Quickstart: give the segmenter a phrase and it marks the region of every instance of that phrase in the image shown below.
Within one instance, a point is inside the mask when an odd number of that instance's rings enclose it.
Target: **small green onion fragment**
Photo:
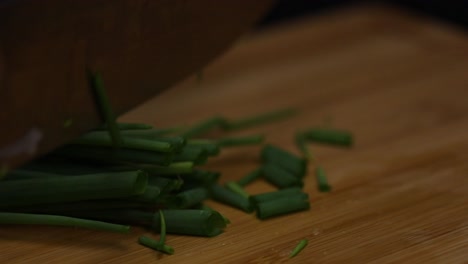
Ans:
[[[120,148],[116,150],[106,147],[101,147],[77,145],[68,145],[53,152],[51,155],[57,157],[64,157],[82,160],[85,161],[99,162],[103,163],[125,165],[129,163],[140,164],[151,164],[163,166],[169,165],[173,159],[173,153],[159,153],[152,151]]]
[[[290,213],[299,211],[308,210],[310,207],[309,201],[302,195],[296,195],[294,196],[277,199],[271,201],[263,202],[257,204],[257,217],[261,220]]]
[[[319,166],[319,167],[316,168],[316,178],[318,189],[321,192],[330,192],[332,188],[331,187],[328,183],[328,181],[326,175],[326,174],[323,168]]]
[[[246,192],[243,187],[236,182],[234,181],[230,181],[225,183],[225,187],[233,192],[234,192],[242,196],[243,197],[248,198],[250,197],[249,193]]]
[[[303,193],[301,188],[297,187],[291,187],[293,188],[288,188],[276,191],[268,192],[254,195],[250,197],[251,201],[255,203],[267,202],[270,201],[274,200],[288,197],[298,195],[302,193]]]
[[[140,150],[152,151],[159,152],[174,152],[174,147],[170,142],[136,138],[127,137],[121,144],[120,146],[124,148]],[[113,146],[113,140],[108,135],[96,132],[91,132],[86,134],[71,142],[71,144],[88,145],[93,146],[108,147]]]
[[[31,214],[21,213],[12,213],[0,212],[0,224],[29,225],[40,225],[63,226],[78,227],[92,229],[122,233],[129,233],[130,227],[125,225],[121,225],[108,223],[97,221],[76,218],[56,215]]]
[[[262,169],[264,178],[269,182],[279,188],[286,188],[298,186],[302,187],[303,185],[302,179],[297,177],[290,172],[274,164],[268,164],[268,163],[264,165],[263,164]]]
[[[117,125],[118,129],[122,131],[121,132],[129,130],[148,130],[153,128],[153,126],[148,124],[142,123],[126,123],[118,122]],[[101,126],[97,128],[95,129],[97,130],[107,130],[107,127],[105,126]]]
[[[217,184],[213,184],[210,189],[212,198],[217,201],[231,206],[235,208],[237,208],[245,212],[250,213],[255,209],[249,199],[242,196],[237,193],[236,193]]]
[[[217,143],[222,147],[230,147],[248,145],[256,145],[261,144],[264,140],[264,136],[262,135],[255,135],[251,136],[237,137],[232,137],[224,138],[217,140]]]
[[[79,176],[54,178],[17,180],[0,182],[0,208],[8,208],[18,206],[26,206],[44,204],[60,203],[100,199],[122,198],[126,198],[144,193],[148,183],[148,175],[142,171],[130,171],[128,172],[115,172],[109,173],[91,174]]]
[[[343,146],[348,147],[352,146],[353,142],[353,137],[351,133],[347,131],[330,129],[317,128],[315,129],[311,129],[304,132],[304,136],[306,140],[314,142],[330,144]]]
[[[188,174],[193,172],[194,167],[194,163],[189,161],[184,161],[182,162],[174,162],[170,164],[167,166],[156,166],[144,165],[138,166],[138,167],[152,175],[171,175]]]
[[[171,255],[173,255],[175,251],[174,250],[172,247],[165,244],[161,244],[160,241],[150,238],[146,236],[140,236],[138,240],[138,242],[142,245],[155,250]]]
[[[200,188],[195,188],[184,191],[177,194],[176,195],[169,198],[167,206],[170,208],[182,209],[189,208],[202,202],[208,198],[208,191],[204,188],[198,187]]]
[[[191,138],[202,135],[202,134],[206,133],[212,129],[221,126],[224,122],[225,124],[225,119],[221,117],[215,117],[208,119],[197,124],[193,126],[187,130],[183,132],[180,136],[187,138]]]
[[[231,121],[230,120],[224,123],[222,127],[225,130],[236,130],[243,129],[276,121],[287,118],[296,114],[297,113],[296,109],[286,108],[288,109],[282,109],[265,113],[258,115],[237,120]]]
[[[202,165],[206,163],[208,159],[208,155],[206,151],[203,148],[199,147],[185,146],[179,153],[175,154],[174,158],[174,162],[181,162],[188,161],[192,162],[196,165]]]
[[[162,210],[159,210],[160,222],[160,243],[161,245],[165,244],[166,236],[166,224],[164,214]]]
[[[214,209],[204,204],[201,204],[199,207],[199,209],[204,210],[217,212]],[[228,218],[223,215],[219,213],[222,217],[226,225],[231,224],[231,222]]]
[[[221,234],[226,226],[225,221],[221,214],[215,211],[190,209],[180,209],[174,210],[171,209],[167,210],[163,210],[167,226],[167,233],[199,236],[212,237]],[[157,212],[153,219],[152,230],[157,231],[155,227],[160,225],[160,221]]]
[[[220,146],[216,143],[214,141],[208,140],[200,140],[196,139],[198,140],[189,140],[187,144],[187,146],[192,147],[196,147],[204,149],[209,156],[215,156],[219,154],[220,152]]]
[[[247,185],[251,183],[260,177],[261,177],[262,173],[262,168],[258,168],[253,171],[249,173],[245,176],[237,181],[237,183],[241,186],[245,187]]]
[[[302,239],[298,244],[293,250],[289,256],[290,258],[294,257],[300,253],[307,245],[308,244],[308,240],[306,239]]]
[[[287,151],[275,146],[271,145],[266,145],[262,150],[261,155],[262,161],[268,163],[273,163],[278,166],[290,172],[297,177],[300,178],[304,177],[306,173],[307,165],[306,160],[299,157]]]
[[[103,83],[102,76],[98,73],[94,73],[91,77],[91,86],[94,92],[96,102],[102,117],[108,129],[110,138],[112,139],[112,143],[114,147],[119,147],[123,142],[116,119],[115,115],[113,111],[108,97],[104,88]]]

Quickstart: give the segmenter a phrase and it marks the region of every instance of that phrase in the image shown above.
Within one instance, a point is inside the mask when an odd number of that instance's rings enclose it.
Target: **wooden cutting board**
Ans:
[[[211,202],[212,206],[224,213],[232,222],[224,234],[214,238],[168,236],[167,243],[175,248],[176,254],[172,256],[163,255],[138,245],[135,240],[145,231],[136,228],[130,236],[67,228],[3,227],[0,231],[0,263],[341,263],[468,263],[468,37],[452,27],[385,7],[361,7],[335,11],[251,35],[241,41],[230,51],[206,69],[203,82],[199,85],[194,78],[189,79],[125,116],[124,121],[148,122],[160,126],[187,124],[218,114],[236,118],[284,107],[297,107],[301,113],[288,120],[243,131],[237,134],[266,133],[267,141],[296,152],[292,139],[296,131],[318,125],[325,125],[353,131],[357,143],[350,150],[311,145],[317,161],[310,164],[310,172],[305,181],[305,189],[311,196],[312,210],[265,221],[257,220],[254,216]],[[222,181],[238,178],[258,166],[258,147],[245,147],[227,151],[207,166],[223,173]],[[312,171],[317,163],[327,170],[333,192],[326,194],[317,193]],[[309,240],[309,245],[295,259],[287,259],[290,252],[303,237]],[[260,181],[248,187],[250,193],[264,192],[273,188]]]

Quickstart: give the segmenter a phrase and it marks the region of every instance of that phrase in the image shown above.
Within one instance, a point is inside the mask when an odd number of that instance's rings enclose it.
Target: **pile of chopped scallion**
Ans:
[[[221,186],[218,182],[221,173],[202,169],[198,166],[206,164],[210,157],[217,156],[225,148],[264,143],[264,135],[258,135],[212,139],[199,139],[206,133],[215,129],[228,131],[246,128],[288,117],[294,114],[295,110],[287,109],[233,121],[222,117],[211,118],[188,128],[160,129],[147,124],[129,123],[117,123],[102,85],[101,77],[97,74],[92,76],[92,86],[96,96],[97,104],[105,125],[85,134],[48,155],[7,173],[0,182],[0,224],[13,224],[70,226],[125,233],[133,226],[141,226],[160,234],[159,240],[144,236],[139,239],[140,244],[168,254],[174,254],[174,249],[165,243],[166,233],[210,237],[221,234],[230,221],[219,212],[205,205],[204,201],[211,199],[250,213],[255,211],[258,218],[263,219],[310,209],[309,195],[302,190],[308,162],[313,159],[307,145],[310,141],[347,146],[353,145],[351,133],[330,129],[312,129],[297,134],[295,141],[303,154],[302,158],[271,144],[265,144],[261,151],[261,166],[236,181],[230,181]],[[252,195],[243,188],[260,178],[277,187],[278,191]],[[319,191],[327,192],[331,190],[322,167],[316,166],[316,178]],[[302,248],[308,243],[302,242]]]

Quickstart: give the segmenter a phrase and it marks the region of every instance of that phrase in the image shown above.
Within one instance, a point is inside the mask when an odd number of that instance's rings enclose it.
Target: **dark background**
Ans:
[[[462,28],[468,31],[468,0],[386,0],[377,1],[341,0],[279,0],[275,7],[271,11],[259,24],[260,27],[270,25],[301,16],[316,14],[328,9],[347,6],[348,5],[354,5],[367,2],[381,2],[407,9],[430,16],[436,19],[442,20]]]

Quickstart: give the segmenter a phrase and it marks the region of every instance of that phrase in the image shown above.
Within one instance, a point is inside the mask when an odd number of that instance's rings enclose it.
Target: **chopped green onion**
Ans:
[[[329,129],[317,128],[315,129],[311,129],[305,132],[304,131],[304,136],[307,140],[320,143],[324,143],[344,146],[348,147],[353,144],[353,138],[351,133],[347,131]]]
[[[225,119],[221,117],[215,117],[208,119],[197,124],[187,130],[180,135],[186,138],[192,138],[203,134],[214,128],[221,126],[225,121]]]
[[[266,145],[262,150],[261,155],[262,161],[268,163],[273,163],[280,167],[281,167],[292,173],[297,177],[301,178],[305,176],[307,167],[307,163],[305,159],[300,158],[295,155],[280,148],[272,145]]]
[[[149,130],[153,128],[153,126],[148,124],[142,123],[125,123],[119,122],[116,124],[119,130],[121,130],[121,132],[128,130]],[[107,127],[105,126],[101,126],[97,128],[95,129],[97,130],[107,130]]]
[[[195,188],[181,192],[169,198],[167,202],[168,202],[168,206],[169,208],[173,208],[182,209],[189,208],[200,203],[208,198],[208,191],[204,188],[198,187],[200,188]]]
[[[251,183],[260,177],[261,177],[262,173],[262,168],[258,168],[256,169],[245,176],[237,181],[237,183],[241,186],[245,186]]]
[[[192,174],[185,175],[184,179],[188,180],[192,179],[199,182],[204,183],[212,183],[216,182],[219,178],[221,174],[219,172],[205,171],[200,170],[196,170],[191,173]]]
[[[215,156],[219,154],[220,150],[220,146],[216,143],[214,141],[208,140],[189,140],[187,144],[187,146],[197,147],[200,148],[204,149],[209,156]]]
[[[146,236],[140,236],[138,240],[138,242],[142,245],[150,248],[167,254],[172,255],[174,254],[174,249],[170,246],[165,244],[161,244],[161,242],[157,240],[152,239]]]
[[[192,162],[196,165],[201,165],[206,163],[208,158],[208,154],[207,153],[203,148],[199,147],[195,147],[188,145],[190,146],[185,146],[181,151],[180,153],[175,154],[174,159],[175,162],[179,162],[188,161]]]
[[[223,232],[223,230],[226,226],[225,220],[223,218],[218,212],[205,210],[184,209],[182,210],[163,210],[166,221],[168,233],[210,237],[218,235]],[[153,219],[152,229],[155,230],[155,227],[160,225],[160,221],[157,212]]]
[[[249,193],[246,192],[243,187],[236,182],[232,181],[230,181],[225,183],[225,187],[233,192],[234,192],[246,198],[248,198],[250,197]]]
[[[168,134],[173,133],[174,133],[181,130],[181,128],[179,127],[171,127],[173,128],[155,129],[137,129],[125,130],[121,130],[121,134],[124,136],[130,137],[143,138],[151,139],[156,138],[164,138],[162,137]],[[92,131],[95,132],[103,132],[101,131]]]
[[[294,257],[300,253],[307,245],[308,244],[308,240],[306,239],[302,239],[298,244],[293,250],[289,256],[290,258]]]
[[[62,226],[79,227],[107,231],[123,233],[128,233],[131,227],[127,226],[114,224],[97,221],[54,215],[31,214],[19,213],[12,213],[0,212],[0,224],[11,224],[18,225],[16,224],[27,225],[41,225]]]
[[[65,157],[96,162],[102,162],[110,164],[126,164],[130,163],[145,164],[151,164],[164,166],[170,164],[173,159],[174,153],[158,153],[150,151],[120,148],[116,150],[110,148],[104,147],[83,146],[77,145],[68,145],[53,152],[52,156],[61,158]]]
[[[310,205],[307,199],[300,195],[295,195],[297,196],[288,197],[277,199],[271,201],[263,202],[257,204],[257,217],[260,219],[265,219],[294,212],[306,210],[310,208]]]
[[[316,179],[318,186],[319,191],[322,192],[329,192],[331,191],[331,187],[328,183],[328,181],[326,175],[326,174],[323,168],[319,166],[319,167],[316,168]]]
[[[171,175],[188,174],[192,172],[194,167],[194,163],[189,161],[186,161],[182,162],[174,162],[170,164],[167,166],[159,166],[143,165],[137,166],[140,168],[145,171],[146,171],[151,174],[160,175]]]
[[[252,145],[261,144],[264,140],[264,136],[262,135],[255,135],[251,136],[237,137],[232,137],[224,138],[217,140],[217,143],[222,147],[242,146],[243,145]]]
[[[131,149],[151,151],[160,152],[174,152],[174,146],[170,143],[166,141],[160,141],[144,139],[134,138],[125,138],[125,140],[121,143],[121,147]],[[113,142],[111,138],[108,135],[100,133],[91,132],[86,134],[71,142],[71,144],[88,145],[93,146],[104,147],[108,147],[112,146]]]
[[[242,196],[217,184],[213,184],[210,189],[212,198],[217,201],[226,204],[244,211],[248,213],[252,212],[254,208],[253,207],[249,199]]]
[[[38,179],[30,179],[0,182],[0,207],[3,208],[18,206],[79,201],[99,199],[116,198],[123,198],[141,194],[145,191],[148,181],[148,177],[146,173],[141,171],[133,171],[129,172],[121,172],[85,175],[81,176]]]
[[[215,210],[208,206],[204,204],[201,204],[199,207],[199,209],[204,210],[217,212]],[[222,217],[226,225],[231,224],[231,222],[228,218],[223,215],[219,213]]]
[[[287,108],[288,109],[283,109],[265,113],[255,116],[237,120],[233,121],[229,121],[222,123],[222,128],[226,130],[236,130],[243,129],[279,120],[284,119],[293,115],[297,112],[295,109]]]
[[[162,245],[165,244],[166,236],[166,224],[164,214],[162,210],[159,210],[160,222],[160,239],[159,243]]]
[[[282,198],[298,195],[303,193],[301,188],[297,187],[293,187],[291,188],[281,189],[281,190],[263,193],[250,196],[251,201],[255,203],[258,203],[270,201]]]
[[[290,172],[276,165],[272,164],[265,164],[262,168],[264,178],[269,182],[278,187],[279,188],[285,188],[299,186],[303,186],[302,180],[299,178],[295,176]]]
[[[113,111],[108,97],[104,88],[103,83],[102,76],[98,73],[94,73],[91,77],[91,86],[94,92],[95,97],[99,110],[104,121],[108,129],[111,140],[114,147],[119,147],[124,142],[120,134],[118,124],[117,126],[116,118]]]

